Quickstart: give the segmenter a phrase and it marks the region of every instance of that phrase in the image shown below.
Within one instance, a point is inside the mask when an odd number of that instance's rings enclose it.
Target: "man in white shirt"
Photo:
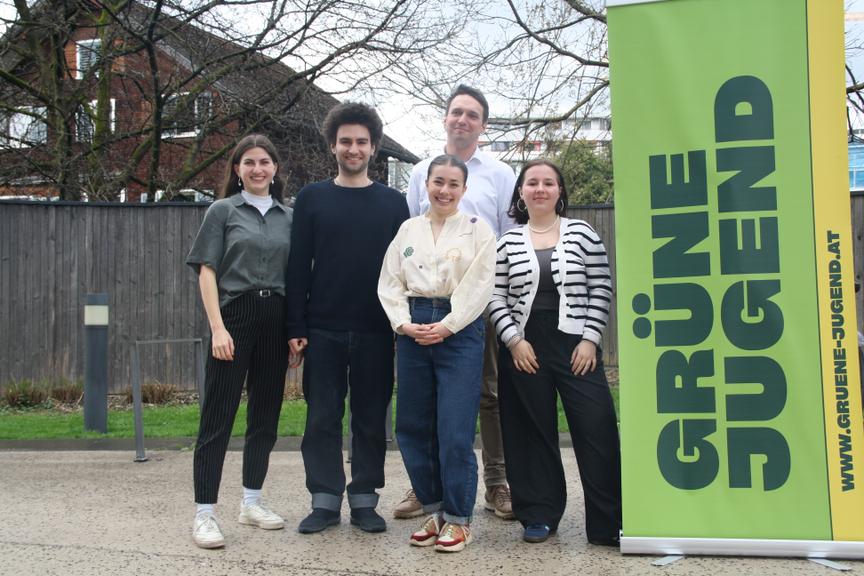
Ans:
[[[513,170],[506,164],[478,149],[479,137],[485,132],[489,114],[488,102],[480,90],[459,84],[449,98],[443,123],[447,138],[444,152],[461,158],[468,167],[467,190],[459,205],[460,211],[481,217],[488,223],[497,237],[517,225],[507,214],[516,180]],[[487,317],[482,388],[480,406],[480,429],[485,488],[485,507],[501,518],[513,519],[509,489],[507,485],[498,406],[497,342],[494,329],[490,324]],[[430,208],[425,183],[431,158],[416,164],[411,174],[407,196],[411,217],[425,213]],[[412,517],[422,514],[422,508],[410,492],[393,513],[398,518]]]

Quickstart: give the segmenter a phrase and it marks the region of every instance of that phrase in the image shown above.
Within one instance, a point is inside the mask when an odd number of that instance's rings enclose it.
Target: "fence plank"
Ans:
[[[111,324],[109,330],[109,390],[122,393],[130,381],[129,350],[136,339],[205,338],[205,354],[210,352],[206,341],[209,331],[198,293],[197,279],[184,262],[208,204],[78,204],[58,202],[1,202],[0,207],[0,386],[13,379],[82,378],[84,369],[83,306],[86,293],[103,291],[109,293]],[[190,345],[146,346],[142,351],[142,377],[173,383],[186,390],[195,388],[194,348]],[[609,256],[614,287],[617,278],[614,210],[607,206],[570,207],[569,216],[586,220],[600,235]],[[856,282],[861,282],[864,259],[864,195],[853,195],[851,201]],[[614,298],[603,343],[604,361],[611,366],[618,365],[617,305]],[[300,370],[289,370],[288,382],[299,386]],[[859,327],[864,316],[861,293],[857,297]]]

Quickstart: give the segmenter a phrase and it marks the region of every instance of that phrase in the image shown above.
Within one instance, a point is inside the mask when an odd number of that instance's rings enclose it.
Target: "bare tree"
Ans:
[[[416,97],[420,107],[442,109],[449,91],[458,83],[463,82],[482,88],[490,98],[496,113],[495,123],[509,132],[508,139],[556,141],[560,149],[576,136],[583,119],[593,116],[608,116],[608,66],[605,0],[471,0],[454,8],[466,22],[464,29],[454,40],[412,60],[394,62],[387,74],[387,85],[400,93]],[[850,70],[847,76],[847,94],[853,107],[864,113],[864,79],[854,78]],[[860,51],[864,45],[860,37],[847,38],[847,52]]]
[[[525,139],[566,138],[568,129],[572,132],[574,119],[595,113],[607,114],[608,62],[606,51],[606,19],[602,0],[473,0],[453,8],[466,23],[460,34],[415,59],[394,61],[387,72],[385,85],[396,92],[416,97],[422,106],[442,108],[450,91],[459,82],[481,87],[493,103],[495,124]]]
[[[83,191],[93,198],[114,199],[120,189],[132,186],[150,193],[192,186],[233,144],[238,134],[263,128],[310,133],[317,132],[315,107],[332,106],[332,99],[312,83],[332,77],[340,79],[335,93],[347,93],[401,58],[411,59],[452,38],[459,27],[432,25],[443,5],[419,0],[380,0],[376,2],[279,0],[41,0],[30,7],[25,0],[13,0],[14,16],[5,22],[7,31],[0,46],[0,112],[4,112],[0,158],[3,168],[0,186],[47,183],[65,199],[78,199]],[[119,110],[118,92],[129,109]]]

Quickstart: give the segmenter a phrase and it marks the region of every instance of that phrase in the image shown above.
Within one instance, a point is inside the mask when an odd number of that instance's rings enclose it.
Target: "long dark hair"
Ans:
[[[261,134],[249,134],[240,140],[231,153],[229,162],[226,167],[225,176],[218,195],[219,199],[232,196],[240,192],[243,188],[234,168],[239,165],[243,155],[252,148],[260,147],[266,151],[277,168],[273,183],[270,184],[269,190],[270,194],[276,201],[283,202],[284,183],[279,176],[279,170],[281,164],[277,150],[269,138]]]
[[[559,216],[566,216],[568,202],[567,193],[562,172],[559,167],[550,161],[545,159],[536,159],[528,162],[523,166],[517,178],[510,204],[508,215],[513,218],[518,224],[522,225],[527,223],[529,218],[527,210],[519,210],[517,204],[520,199],[520,190],[524,181],[526,172],[532,167],[541,166],[547,166],[553,169],[557,177],[559,189],[559,201],[556,201],[555,210]]]

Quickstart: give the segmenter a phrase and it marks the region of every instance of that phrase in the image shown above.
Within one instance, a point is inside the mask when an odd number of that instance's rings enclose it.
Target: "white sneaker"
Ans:
[[[251,505],[245,505],[241,504],[241,510],[238,520],[241,524],[256,526],[263,529],[270,530],[282,529],[284,526],[284,522],[283,518],[267,509],[260,503],[256,503]]]
[[[207,549],[224,547],[225,543],[224,538],[220,528],[215,518],[212,514],[198,514],[195,518],[192,537],[197,546]]]

